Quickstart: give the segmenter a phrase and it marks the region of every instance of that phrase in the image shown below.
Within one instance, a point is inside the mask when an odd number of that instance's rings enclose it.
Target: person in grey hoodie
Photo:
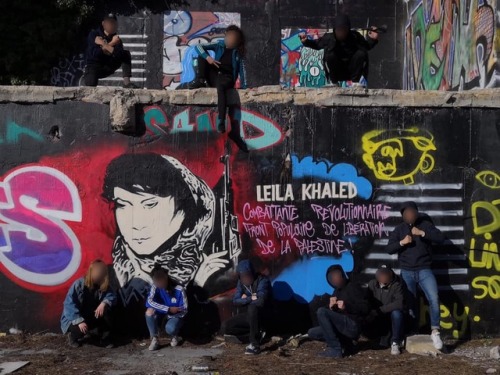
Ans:
[[[379,268],[375,274],[375,278],[369,281],[368,286],[368,295],[372,309],[366,320],[367,329],[373,336],[380,339],[380,345],[386,347],[389,345],[389,339],[391,339],[391,354],[395,355],[400,354],[400,349],[402,344],[404,333],[404,299],[405,287],[403,282],[398,275],[396,275],[392,269],[384,265]]]
[[[409,300],[410,314],[418,323],[417,287],[421,288],[429,302],[431,326],[432,331],[431,338],[436,349],[441,350],[443,345],[440,335],[440,307],[437,282],[431,269],[432,259],[432,243],[444,243],[445,238],[441,231],[435,227],[428,215],[420,214],[415,202],[410,201],[403,204],[400,210],[404,221],[396,226],[390,235],[386,251],[390,254],[398,254],[399,263],[401,268],[401,276],[404,281],[409,292]]]

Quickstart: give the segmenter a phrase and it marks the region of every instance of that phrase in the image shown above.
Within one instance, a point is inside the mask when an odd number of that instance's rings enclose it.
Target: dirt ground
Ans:
[[[113,349],[107,349],[86,345],[79,349],[71,349],[66,344],[66,338],[60,335],[46,334],[48,335],[20,335],[0,337],[0,362],[29,361],[29,365],[15,372],[20,375],[87,374],[118,375],[175,374],[197,374],[189,370],[194,365],[205,365],[223,375],[255,375],[259,374],[286,375],[347,375],[382,374],[386,375],[439,374],[458,374],[469,375],[492,373],[500,374],[500,360],[489,359],[489,350],[494,346],[500,344],[500,339],[490,340],[477,340],[446,346],[449,353],[436,357],[411,355],[405,352],[399,356],[391,356],[387,350],[372,350],[365,347],[356,355],[339,360],[318,358],[317,354],[325,347],[322,343],[305,341],[297,349],[284,341],[267,343],[263,348],[263,353],[258,356],[245,356],[241,345],[225,343],[217,340],[205,345],[195,345],[188,342],[177,348],[170,348],[164,339],[165,346],[157,352],[148,352],[146,341],[133,341]]]

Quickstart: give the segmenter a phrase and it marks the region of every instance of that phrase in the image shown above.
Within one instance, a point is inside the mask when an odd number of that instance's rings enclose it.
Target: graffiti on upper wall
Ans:
[[[403,85],[405,89],[449,90],[491,87],[497,86],[500,82],[500,69],[496,60],[499,53],[497,31],[499,26],[495,18],[496,0],[432,0],[430,1],[420,1],[413,10],[407,23],[405,35],[405,52]]]
[[[63,87],[67,87],[78,86],[79,81],[83,74],[85,66],[85,59],[84,54],[79,54],[68,58],[60,59],[59,64],[51,69],[51,85],[56,86]]]
[[[434,141],[434,137],[427,131],[414,127],[407,129],[381,130],[374,130],[364,134],[362,138],[363,160],[368,167],[373,171],[376,178],[385,181],[397,181],[406,184],[413,184],[417,173],[427,174],[433,170],[435,162],[432,152],[437,150]]]
[[[195,60],[197,56],[194,46],[200,43],[208,43],[224,37],[225,29],[230,25],[235,25],[240,26],[240,13],[214,12],[166,11],[164,15],[164,23],[163,30],[164,34],[163,45],[163,87],[174,89],[181,83],[189,82],[195,78],[196,63]]]
[[[500,241],[500,191],[500,175],[494,171],[488,170],[479,172],[476,176],[476,180],[479,184],[480,188],[475,192],[478,197],[472,200],[471,208],[472,224],[472,230],[469,249],[469,259],[471,268],[475,271],[471,284],[474,292],[473,297],[478,300],[491,299],[495,300],[500,299],[500,256],[498,248],[498,244]]]
[[[82,209],[78,191],[74,183],[64,174],[53,168],[34,166],[26,166],[8,173],[0,184],[0,265],[13,280],[44,287],[59,285],[71,278],[80,265],[81,254],[79,241],[65,221],[79,222],[82,218]]]
[[[286,28],[281,30],[281,57],[280,84],[285,87],[323,87],[327,82],[323,62],[323,50],[314,50],[303,46],[298,35],[304,31],[311,39],[317,39],[323,35],[326,31],[325,29],[310,29]]]

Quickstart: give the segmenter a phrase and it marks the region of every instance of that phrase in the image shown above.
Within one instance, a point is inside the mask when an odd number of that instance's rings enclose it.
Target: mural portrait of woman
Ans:
[[[155,264],[159,264],[168,269],[171,277],[181,285],[185,285],[195,278],[203,262],[208,263],[214,271],[224,268],[228,261],[220,257],[225,254],[219,253],[206,256],[202,251],[214,229],[216,200],[213,192],[204,181],[197,177],[185,166],[173,157],[150,153],[143,154],[124,154],[111,161],[107,168],[104,180],[103,197],[114,205],[117,232],[112,251],[113,266],[125,302],[135,295],[143,295],[150,281],[150,273]],[[206,280],[206,275],[200,275],[198,283],[203,284]]]

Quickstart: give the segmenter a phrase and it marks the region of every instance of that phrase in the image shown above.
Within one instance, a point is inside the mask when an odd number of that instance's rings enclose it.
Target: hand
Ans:
[[[80,330],[83,334],[87,334],[88,330],[88,327],[86,323],[84,322],[83,322],[78,325],[78,326]]]
[[[257,300],[257,296],[256,293],[253,293],[251,297],[252,302],[253,301]]]
[[[412,243],[413,239],[412,240],[412,236],[408,235],[406,235],[400,242],[401,245],[404,246],[408,244]]]
[[[368,33],[368,37],[375,40],[378,40],[379,36],[379,34],[376,27],[372,27],[372,28]]]
[[[112,55],[113,51],[114,51],[114,47],[111,46],[107,44],[105,44],[101,46],[102,51],[107,55]]]
[[[222,252],[219,252],[208,255],[204,254],[203,256],[203,260],[196,274],[194,281],[196,285],[203,287],[210,276],[211,276],[218,271],[226,268],[230,260],[222,259],[228,254],[227,250]]]
[[[209,64],[213,65],[217,68],[220,68],[220,65],[221,63],[210,56],[208,57],[206,58],[208,59],[206,59]]]
[[[343,310],[345,309],[345,302],[343,300],[339,300],[338,299],[337,304],[338,309]]]
[[[95,317],[96,319],[102,317],[106,308],[107,305],[103,302],[101,302],[97,308],[94,313],[95,313]]]
[[[113,46],[120,44],[121,40],[119,36],[118,35],[114,35],[110,43],[109,44]]]
[[[332,309],[337,303],[337,297],[330,297],[329,308]]]
[[[306,33],[302,32],[303,33],[299,33],[299,37],[301,42],[304,43],[306,42],[308,38]]]
[[[102,46],[108,43],[106,43],[106,42],[102,37],[98,36],[95,39],[95,44]]]
[[[421,230],[416,227],[412,227],[412,231],[411,231],[413,235],[418,236],[425,236],[425,232]]]
[[[242,294],[241,299],[246,299],[248,296],[246,294]]]
[[[174,307],[176,306],[172,307],[169,307],[169,313],[174,314],[176,314],[182,310],[178,307]]]

